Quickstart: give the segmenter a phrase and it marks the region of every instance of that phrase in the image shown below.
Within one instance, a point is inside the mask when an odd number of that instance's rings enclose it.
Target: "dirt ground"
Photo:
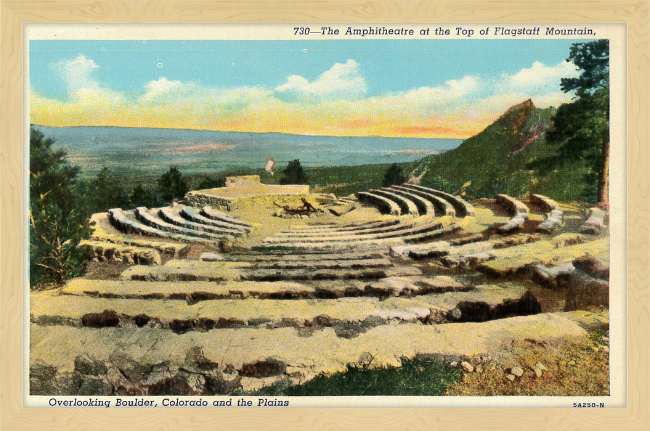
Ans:
[[[560,339],[556,341],[540,343],[533,339],[527,339],[523,341],[515,341],[509,346],[504,346],[502,351],[490,357],[473,359],[473,372],[463,372],[461,379],[449,387],[445,395],[477,396],[481,395],[520,396],[584,396],[609,395],[610,390],[609,375],[609,340],[607,331],[603,329],[592,332],[591,337],[579,340]],[[524,373],[519,377],[512,374],[514,367],[520,367]]]

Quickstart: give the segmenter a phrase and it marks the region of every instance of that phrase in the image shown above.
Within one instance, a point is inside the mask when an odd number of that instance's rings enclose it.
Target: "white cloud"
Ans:
[[[469,95],[478,89],[478,82],[477,78],[470,76],[466,76],[459,80],[450,80],[445,82],[446,86],[440,87],[423,87],[416,89],[410,90],[402,95],[406,99],[414,102],[421,101],[429,105],[440,103],[445,103],[452,100]]]
[[[445,85],[436,87],[421,87],[397,93],[392,93],[369,99],[376,104],[375,109],[395,113],[400,112],[426,116],[438,114],[443,115],[448,115],[458,109],[462,109],[467,103],[469,98],[477,96],[481,89],[481,79],[471,76],[466,76],[458,80],[445,81]]]
[[[288,78],[286,83],[277,87],[276,90],[280,92],[293,92],[301,95],[334,98],[355,98],[363,96],[367,91],[367,85],[364,78],[360,73],[360,68],[358,63],[350,58],[345,64],[337,63],[331,68],[320,75],[317,79],[312,82],[301,76],[293,75]]]
[[[571,62],[564,61],[554,66],[546,66],[540,62],[534,62],[530,68],[524,68],[517,73],[511,76],[504,76],[504,85],[508,88],[513,89],[524,90],[535,95],[542,92],[554,92],[558,90],[561,78],[567,78],[579,76],[578,68]]]
[[[147,91],[142,97],[143,100],[149,101],[168,93],[178,91],[183,87],[183,83],[179,80],[169,81],[165,77],[161,77],[160,79],[148,82],[145,86]]]
[[[63,60],[57,63],[51,64],[52,69],[59,73],[61,77],[66,83],[69,90],[73,93],[80,89],[92,89],[99,88],[98,82],[92,78],[92,72],[99,67],[92,59],[87,58],[80,53],[74,60]]]

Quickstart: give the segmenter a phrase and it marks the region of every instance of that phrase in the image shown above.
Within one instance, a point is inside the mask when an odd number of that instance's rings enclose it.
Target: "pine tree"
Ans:
[[[290,184],[305,184],[308,182],[308,178],[303,169],[298,158],[288,163],[287,167],[283,171],[283,176],[280,181],[281,184],[289,185]]]
[[[189,189],[188,184],[183,180],[180,172],[176,167],[172,166],[169,171],[162,175],[158,180],[158,189],[163,200],[168,202],[174,199],[182,199]]]
[[[389,167],[384,176],[382,184],[385,187],[387,187],[398,184],[402,184],[406,181],[406,177],[402,169],[396,162]]]
[[[45,137],[38,131],[30,129],[30,199],[29,203],[30,215],[30,283],[32,288],[62,285],[66,279],[79,273],[82,269],[87,255],[85,250],[78,245],[81,240],[89,237],[90,231],[87,217],[83,209],[85,205],[74,189],[80,169],[67,163],[65,152],[52,150],[53,140]]]

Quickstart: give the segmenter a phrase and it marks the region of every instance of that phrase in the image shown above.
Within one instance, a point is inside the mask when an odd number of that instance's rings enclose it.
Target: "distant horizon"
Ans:
[[[414,162],[428,156],[441,153],[459,146],[464,140],[440,138],[360,137],[288,134],[284,133],[259,133],[182,129],[121,127],[106,126],[100,127],[91,126],[55,127],[32,125],[31,127],[54,141],[54,149],[65,151],[70,162],[82,168],[84,177],[91,177],[106,167],[122,176],[148,176],[174,165],[186,175],[239,171],[253,169],[263,169],[268,158],[273,158],[278,166],[282,166],[297,158],[304,167],[352,166]]]
[[[147,129],[168,130],[191,131],[207,132],[226,133],[259,134],[277,134],[298,136],[319,137],[348,138],[368,138],[391,139],[417,139],[428,140],[432,139],[443,140],[459,140],[463,141],[467,139],[453,138],[421,137],[384,136],[375,136],[371,135],[357,136],[335,135],[317,134],[308,134],[294,133],[276,132],[272,131],[268,132],[258,132],[238,131],[222,130],[202,129],[188,128],[166,127],[148,127],[126,126],[113,126],[115,125],[97,126],[80,125],[70,126],[52,126],[30,123],[30,127],[34,126],[46,128],[111,128],[134,129]]]

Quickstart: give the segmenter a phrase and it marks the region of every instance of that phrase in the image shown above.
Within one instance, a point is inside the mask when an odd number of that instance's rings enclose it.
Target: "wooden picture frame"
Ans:
[[[54,1],[0,1],[1,31],[0,76],[0,136],[1,208],[0,315],[2,368],[0,372],[0,430],[138,429],[223,430],[240,429],[273,430],[362,429],[385,430],[465,429],[544,430],[587,429],[650,430],[649,404],[648,269],[648,196],[649,100],[648,29],[649,5],[647,1],[542,2],[484,1],[445,2],[441,1],[327,1],[323,2],[293,1]],[[23,324],[27,300],[24,296],[24,261],[27,234],[24,230],[24,209],[23,119],[24,105],[23,82],[23,24],[34,23],[276,23],[562,23],[624,23],[627,28],[627,387],[627,407],[596,409],[473,408],[419,409],[414,408],[300,409],[147,409],[30,409],[23,406],[24,387]]]

